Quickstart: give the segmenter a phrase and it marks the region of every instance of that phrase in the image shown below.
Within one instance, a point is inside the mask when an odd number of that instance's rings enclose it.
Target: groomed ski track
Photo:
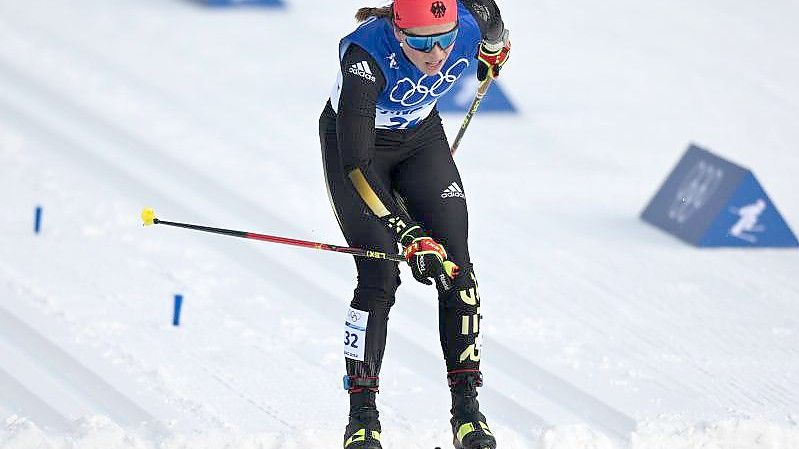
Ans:
[[[88,176],[104,173],[105,181],[126,196],[146,198],[176,216],[191,216],[204,223],[213,223],[214,217],[238,217],[249,223],[267,222],[290,235],[299,235],[300,230],[200,173],[195,171],[135,136],[131,135],[61,97],[51,89],[35,84],[31,75],[23,76],[7,66],[0,65],[0,73],[6,86],[14,86],[14,92],[3,92],[1,106],[7,123],[14,123],[39,140],[39,147],[59,150],[49,156],[63,159]],[[573,419],[586,421],[622,440],[636,427],[634,420],[541,368],[500,343],[487,338],[486,345],[495,353],[490,357],[499,365],[513,365],[524,371],[526,380],[518,386],[527,390],[522,397],[517,389],[513,395],[524,398],[537,407],[526,407],[488,385],[484,401],[497,409],[500,420],[523,434],[532,427],[550,426],[552,421],[538,415],[534,410],[550,410],[559,418],[571,415]],[[335,301],[327,290],[310,284],[303,273],[281,265],[264,252],[254,251],[249,247],[221,242],[202,236],[203,245],[217,246],[220,251],[227,253],[245,269],[257,267],[256,274],[269,276],[276,282],[291,282],[304,299],[305,306],[338,324],[345,303]],[[396,346],[403,348],[404,358],[413,366],[432,366],[440,362],[437,345],[423,345],[400,334],[390,336]],[[210,214],[186,207],[186,204],[204,204],[216,213]],[[431,385],[441,384],[440,378],[427,378]],[[166,181],[171,190],[165,189],[162,181]],[[514,378],[514,373],[505,373],[505,377]],[[306,267],[314,263],[309,261],[300,265]],[[147,180],[141,179],[140,174],[147,174]],[[251,318],[249,325],[258,326]],[[114,147],[114,152],[104,151]]]

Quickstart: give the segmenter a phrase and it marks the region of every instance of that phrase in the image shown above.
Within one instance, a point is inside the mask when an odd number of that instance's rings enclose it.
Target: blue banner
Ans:
[[[692,144],[641,215],[642,219],[694,245],[704,247],[798,247],[799,242],[752,172]]]
[[[458,83],[454,86],[452,90],[442,97],[437,103],[437,107],[440,112],[449,112],[466,113],[476,94],[479,83],[476,76],[476,63],[473,63],[464,71]],[[487,93],[481,102],[479,109],[480,113],[490,112],[511,113],[518,112],[504,91],[498,81],[495,81],[489,89]]]

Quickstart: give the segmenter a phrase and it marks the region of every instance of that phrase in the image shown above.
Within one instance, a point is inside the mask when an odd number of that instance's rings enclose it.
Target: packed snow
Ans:
[[[317,120],[335,78],[338,39],[354,27],[353,12],[370,0],[289,0],[287,9],[207,8],[189,0],[29,0],[0,2],[0,177],[4,211],[0,216],[0,448],[238,448],[340,448],[347,412],[341,333],[356,274],[349,256],[141,224],[140,209],[151,206],[161,218],[343,245],[323,184]],[[638,215],[692,140],[754,171],[788,223],[799,228],[799,36],[796,1],[688,0],[529,1],[498,0],[514,46],[499,82],[520,113],[476,115],[456,156],[470,208],[470,248],[480,283],[484,333],[482,406],[502,449],[784,449],[799,448],[799,252],[795,250],[699,250],[638,220]],[[392,315],[379,399],[385,448],[450,447],[449,399],[438,339],[435,294],[405,273]],[[180,327],[171,325],[174,294],[185,296]],[[454,137],[463,115],[448,114],[444,124]],[[41,234],[33,233],[33,210],[43,209]]]

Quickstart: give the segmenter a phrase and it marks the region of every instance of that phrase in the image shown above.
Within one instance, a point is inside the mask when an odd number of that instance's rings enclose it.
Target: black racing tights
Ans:
[[[377,130],[375,155],[371,166],[387,187],[401,196],[411,218],[418,222],[446,249],[449,259],[462,268],[450,292],[439,292],[439,327],[441,344],[448,372],[479,370],[479,297],[467,247],[468,227],[467,208],[461,180],[450,151],[439,114],[435,111],[417,127],[409,130]],[[331,200],[338,221],[348,245],[396,254],[398,247],[394,235],[367,207],[344,172],[338,150],[335,113],[328,103],[320,118],[320,138],[325,174]],[[400,283],[398,263],[390,261],[355,257],[358,281],[350,307],[369,313],[363,361],[346,358],[347,374],[352,377],[361,378],[378,377],[385,348],[388,316],[395,299],[395,293]]]

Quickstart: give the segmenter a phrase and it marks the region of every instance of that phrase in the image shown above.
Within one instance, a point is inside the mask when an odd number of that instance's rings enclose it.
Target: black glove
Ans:
[[[511,44],[509,38],[509,31],[505,30],[503,34],[502,41],[493,44],[483,41],[480,46],[477,57],[478,61],[477,74],[478,81],[483,82],[489,75],[492,78],[497,78],[502,67],[509,57],[509,52],[511,48]]]
[[[457,275],[459,267],[447,259],[447,255],[443,246],[427,235],[421,228],[418,228],[404,235],[401,243],[404,247],[403,254],[411,269],[415,279],[423,284],[430,285],[434,282],[440,291],[449,291],[452,286],[452,281]]]

